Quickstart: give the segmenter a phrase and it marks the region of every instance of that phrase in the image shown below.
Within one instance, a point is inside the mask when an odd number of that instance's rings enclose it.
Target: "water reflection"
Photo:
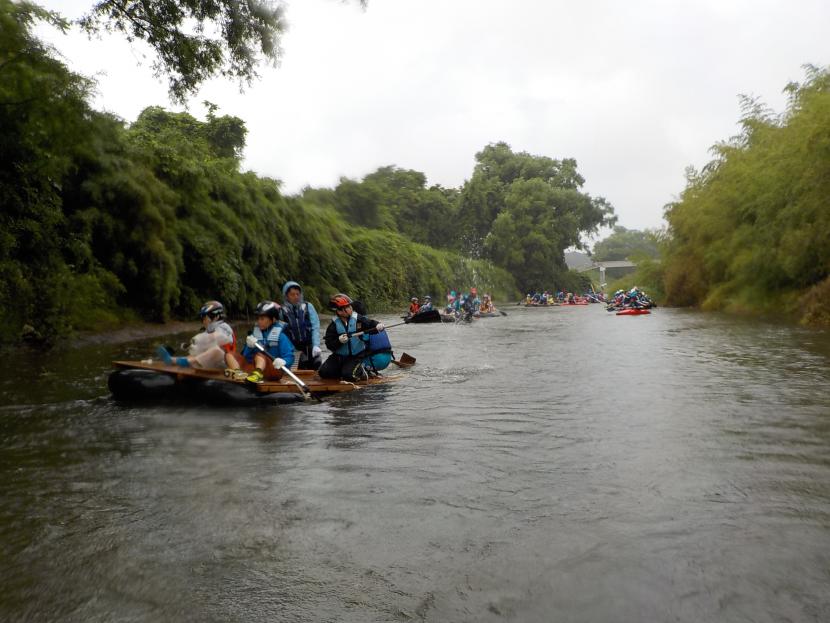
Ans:
[[[825,598],[830,562],[830,448],[830,337],[826,332],[669,310],[627,319],[590,308],[506,311],[511,315],[465,326],[407,325],[393,333],[395,351],[417,355],[418,363],[395,383],[298,405],[114,404],[105,394],[110,358],[143,358],[161,341],[177,343],[179,335],[122,345],[92,344],[51,356],[28,352],[0,381],[6,404],[0,408],[0,616],[4,620],[170,620],[425,621],[552,620],[620,621],[825,620],[830,606]]]

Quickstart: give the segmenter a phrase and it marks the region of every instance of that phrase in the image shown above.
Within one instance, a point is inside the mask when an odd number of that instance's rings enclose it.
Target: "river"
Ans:
[[[479,320],[470,325],[410,325],[389,329],[396,351],[410,353],[419,361],[396,382],[313,403],[262,407],[116,404],[105,389],[112,358],[146,358],[159,339],[28,352],[12,357],[0,383],[0,621],[393,621],[790,622],[830,620],[830,332],[661,308],[650,316],[618,317],[594,306],[545,309],[503,308],[509,316]]]

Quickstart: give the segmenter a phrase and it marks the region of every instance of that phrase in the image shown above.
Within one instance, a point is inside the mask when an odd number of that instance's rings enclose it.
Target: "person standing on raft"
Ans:
[[[282,286],[283,304],[279,314],[279,319],[283,324],[283,331],[291,341],[295,350],[299,351],[298,368],[304,370],[317,370],[322,362],[320,343],[320,324],[318,315],[313,304],[304,301],[301,285],[295,281],[288,281]]]
[[[225,320],[225,309],[221,302],[215,300],[208,301],[200,308],[199,315],[203,328],[201,332],[193,337],[188,348],[188,356],[173,357],[168,349],[162,346],[157,349],[157,354],[166,365],[176,365],[182,367],[215,368],[220,369],[226,366],[232,360],[236,346],[236,336],[234,330]]]
[[[340,293],[331,296],[328,307],[335,312],[335,317],[327,328],[324,338],[326,346],[332,353],[317,371],[321,378],[340,379],[352,382],[368,379],[368,375],[363,366],[363,357],[368,339],[366,333],[376,334],[384,330],[384,324],[353,311],[352,299],[344,294]],[[366,331],[363,335],[357,336],[352,334]]]

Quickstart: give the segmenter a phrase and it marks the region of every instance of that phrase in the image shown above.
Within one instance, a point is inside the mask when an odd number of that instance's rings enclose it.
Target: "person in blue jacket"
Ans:
[[[318,314],[312,303],[304,301],[301,285],[295,281],[287,281],[282,288],[283,304],[279,313],[279,319],[284,325],[283,331],[291,341],[295,350],[300,352],[298,368],[303,369],[318,370],[322,362],[320,343],[320,326]]]
[[[246,344],[242,351],[241,355],[237,355],[229,364],[225,374],[229,376],[237,376],[237,370],[243,369],[248,370],[253,366],[253,370],[247,376],[245,380],[251,383],[261,383],[265,380],[278,380],[282,377],[281,367],[291,366],[294,360],[294,349],[290,340],[283,330],[282,324],[277,320],[280,306],[272,301],[261,301],[255,309],[256,325],[246,339]],[[257,344],[261,345],[272,357],[268,357],[257,348]]]

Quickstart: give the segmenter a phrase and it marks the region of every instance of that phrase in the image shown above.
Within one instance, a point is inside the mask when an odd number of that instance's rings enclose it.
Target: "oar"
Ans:
[[[374,329],[368,329],[357,332],[353,333],[347,333],[348,336],[353,337],[360,336]],[[402,322],[386,326],[384,326],[384,331],[391,328],[403,325],[408,324],[407,322]]]
[[[405,368],[410,367],[416,363],[416,358],[411,356],[406,353],[403,353],[399,360],[392,359],[392,363],[395,363],[398,367]]]
[[[309,396],[321,402],[321,398],[313,393],[307,385],[286,366],[281,366],[280,370],[288,376],[302,391],[306,399]],[[276,358],[267,351],[260,343],[256,343],[255,348],[271,360],[272,364]]]

